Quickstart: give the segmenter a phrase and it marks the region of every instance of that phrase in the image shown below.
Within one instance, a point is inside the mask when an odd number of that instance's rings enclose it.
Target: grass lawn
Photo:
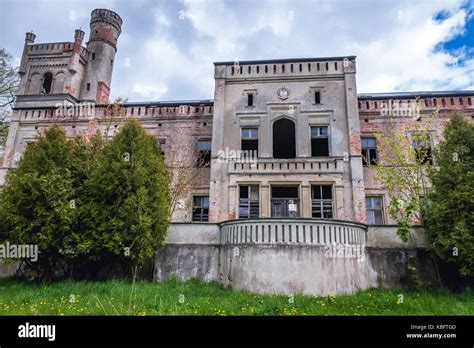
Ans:
[[[359,292],[354,295],[347,295],[319,297],[296,295],[294,297],[278,295],[263,295],[240,291],[225,289],[216,283],[204,283],[194,280],[183,283],[173,279],[160,283],[141,281],[132,286],[130,282],[116,280],[103,282],[65,281],[43,286],[10,278],[1,278],[0,283],[0,315],[474,315],[474,290],[467,289],[457,295],[447,290],[440,290],[433,292],[408,292],[400,290],[389,290],[373,289]]]

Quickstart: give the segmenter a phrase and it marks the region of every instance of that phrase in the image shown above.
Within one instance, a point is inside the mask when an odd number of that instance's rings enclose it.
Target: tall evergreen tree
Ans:
[[[460,275],[464,277],[474,277],[474,126],[467,121],[460,114],[454,114],[444,130],[444,138],[435,151],[435,166],[430,172],[430,178],[432,186],[429,196],[429,205],[426,210],[425,220],[429,230],[434,252],[443,260],[457,268]]]
[[[71,147],[63,130],[58,126],[53,126],[38,137],[37,141],[28,145],[17,168],[8,172],[4,189],[0,199],[0,213],[2,221],[3,237],[12,244],[22,244],[37,245],[39,250],[39,257],[37,261],[27,260],[22,260],[23,264],[33,277],[41,281],[49,281],[57,274],[64,265],[67,255],[64,245],[64,241],[71,232],[74,221],[74,212],[71,208],[71,200],[75,197],[71,172]]]
[[[98,166],[92,171],[88,184],[90,202],[88,204],[88,231],[92,234],[89,239],[94,240],[91,256],[103,259],[110,257],[127,261],[130,265],[135,266],[154,256],[158,246],[163,245],[169,224],[169,183],[170,179],[161,154],[156,138],[150,135],[141,127],[137,121],[130,120],[125,123],[123,127],[105,147],[98,159]]]

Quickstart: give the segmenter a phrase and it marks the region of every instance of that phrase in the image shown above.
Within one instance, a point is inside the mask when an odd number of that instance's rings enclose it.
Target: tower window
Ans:
[[[247,106],[253,106],[253,104],[254,98],[253,93],[248,93],[247,96]]]
[[[87,83],[86,87],[87,91],[90,91],[90,83]]]
[[[315,97],[315,104],[320,104],[321,102],[321,92],[319,91],[315,91],[314,95]]]
[[[324,218],[329,219],[333,218],[332,188],[332,185],[312,185],[312,218]]]
[[[42,90],[42,94],[49,94],[51,91],[52,84],[53,78],[52,73],[46,73],[43,78]]]
[[[193,196],[193,200],[192,221],[195,221],[204,222],[208,221],[209,213],[209,196]]]
[[[328,129],[327,125],[322,127],[310,127],[311,133],[311,156],[314,157],[325,156],[329,156],[329,146]]]
[[[250,154],[253,156],[257,157],[258,155],[258,128],[242,128],[241,135],[241,150],[244,151],[244,155]]]
[[[377,163],[377,155],[376,142],[376,138],[372,137],[363,137],[362,139],[361,137],[362,158],[363,164],[364,166],[371,165],[376,165]]]
[[[211,141],[209,140],[201,140],[197,142],[197,148],[196,146],[197,154],[197,166],[200,167],[209,167],[211,162]]]
[[[259,218],[259,185],[245,185],[239,187],[239,219]]]
[[[92,55],[92,60],[95,60],[95,52],[93,52]]]

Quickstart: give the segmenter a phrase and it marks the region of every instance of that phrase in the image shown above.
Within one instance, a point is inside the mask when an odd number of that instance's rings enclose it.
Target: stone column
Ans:
[[[261,205],[261,217],[269,217],[271,216],[270,207],[269,209],[270,203],[270,193],[269,186],[267,185],[262,185],[260,191],[261,195],[260,199]]]
[[[300,199],[301,205],[301,217],[312,217],[311,208],[311,194],[310,185],[302,185],[301,188],[301,201]]]

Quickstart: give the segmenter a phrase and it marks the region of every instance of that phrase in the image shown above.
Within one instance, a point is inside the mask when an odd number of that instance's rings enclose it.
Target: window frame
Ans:
[[[195,148],[196,154],[196,167],[202,168],[206,168],[211,166],[212,154],[212,140],[207,138],[203,139],[198,139],[196,142]],[[199,150],[198,147],[199,143],[203,143],[201,142],[206,142],[210,143],[210,149],[208,150]],[[205,160],[201,162],[201,157],[205,157]],[[208,151],[208,155],[207,153],[203,156],[201,154]],[[206,158],[209,157],[208,159]]]
[[[368,226],[369,225],[384,225],[386,220],[385,217],[385,211],[384,206],[385,208],[384,199],[384,195],[370,194],[372,195],[367,195],[366,194],[365,199],[366,217]],[[367,199],[373,199],[375,198],[379,198],[380,200],[380,204],[381,208],[369,208],[367,203]],[[373,223],[369,222],[369,211],[373,212],[378,211],[380,211],[381,221],[382,219],[381,223],[377,223],[376,221],[375,214],[373,215],[374,219]]]
[[[417,135],[418,136],[422,135],[419,133],[415,133],[411,134],[411,146],[415,154],[415,161],[419,162],[421,165],[425,165],[428,161],[430,165],[434,165],[434,161],[433,150],[434,146],[432,138],[431,133],[428,134],[428,139],[417,139]],[[426,157],[421,161],[419,159],[419,152],[417,152],[417,148],[427,148],[425,147],[415,146],[415,142],[427,142],[429,146],[429,151]]]
[[[366,167],[377,164],[379,159],[378,157],[377,138],[374,136],[369,135],[365,135],[360,137],[361,143],[361,149],[362,163],[364,167]],[[372,139],[376,142],[374,147],[364,147],[362,143],[363,143],[363,139]],[[374,150],[375,154],[375,160],[373,164],[372,157],[370,153],[370,150]],[[368,156],[364,156],[364,150],[368,151],[367,152]]]
[[[261,206],[260,197],[261,197],[260,190],[260,184],[251,183],[247,184],[248,183],[243,183],[238,185],[239,194],[238,197],[238,219],[255,219],[260,217]],[[242,203],[246,203],[247,207],[243,207],[248,209],[247,215],[243,216],[241,214],[241,207]],[[241,188],[247,187],[247,191],[248,197],[246,198],[241,198]],[[257,203],[257,215],[255,216],[252,215],[252,204]],[[252,188],[256,188],[258,197],[256,199],[252,199]]]
[[[334,184],[326,183],[312,183],[310,187],[311,191],[311,214],[312,218],[329,219],[335,219],[335,213],[334,206],[335,208],[334,199]],[[331,197],[330,199],[326,198],[322,198],[323,196],[323,186],[330,187]],[[321,198],[314,198],[314,188],[318,186],[319,188]],[[326,207],[325,204],[330,203],[330,217],[325,217],[325,207],[327,208],[327,204]],[[316,202],[320,204],[319,212],[319,216],[315,216],[315,212],[318,212],[315,209]]]
[[[309,125],[310,149],[311,153],[310,154],[312,158],[325,157],[330,157],[331,155],[330,134],[330,126],[328,125],[321,125],[315,124],[313,125]],[[327,139],[327,155],[314,155],[313,152],[313,139],[319,140],[326,139]],[[313,133],[312,129],[315,128],[320,129],[325,128],[326,130],[326,135],[321,135],[318,129],[316,137],[313,137]]]
[[[255,141],[256,139],[257,149],[256,147],[256,153],[257,151],[256,157],[258,157],[260,144],[259,134],[259,132],[260,134],[259,127],[246,126],[244,126],[240,128],[240,150],[243,151],[255,151],[255,150],[244,150],[243,145],[245,140],[246,141]],[[256,130],[257,133],[255,138],[249,137],[251,138],[244,138],[244,130]],[[251,156],[253,156],[253,153],[251,153]]]
[[[194,222],[208,222],[209,220],[209,209],[210,203],[208,194],[193,194],[192,197],[192,208],[191,221]],[[206,198],[207,197],[208,206],[202,205],[195,205],[195,198]],[[196,209],[201,209],[200,215],[200,219],[195,219],[195,210],[198,210]],[[207,220],[203,220],[203,216],[207,216]],[[206,210],[207,208],[207,214],[204,214],[204,210]],[[201,204],[203,203],[202,201]]]

